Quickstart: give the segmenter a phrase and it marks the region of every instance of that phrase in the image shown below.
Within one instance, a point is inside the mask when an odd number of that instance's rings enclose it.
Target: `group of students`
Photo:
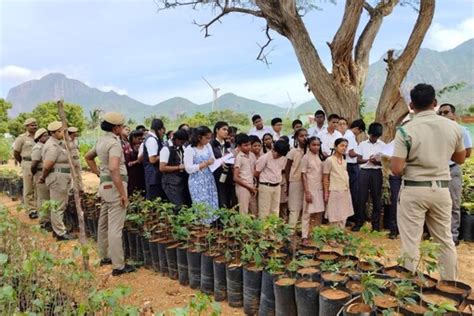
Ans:
[[[222,121],[217,122],[212,130],[206,126],[191,128],[184,123],[174,133],[167,133],[163,122],[158,119],[153,119],[149,132],[142,125],[121,140],[129,176],[128,193],[141,192],[150,200],[158,198],[169,201],[178,207],[194,204],[203,204],[211,211],[222,207],[232,208],[237,205],[241,213],[249,213],[262,218],[274,213],[283,217],[295,228],[301,217],[302,237],[307,239],[311,226],[321,224],[325,217],[330,224],[344,227],[348,219],[354,222],[353,230],[357,232],[366,220],[366,205],[370,193],[373,206],[371,218],[373,229],[380,230],[379,222],[382,204],[382,171],[381,154],[386,144],[379,139],[383,131],[381,123],[372,123],[368,128],[369,139],[357,143],[357,137],[365,132],[365,124],[361,118],[350,123],[346,119],[332,113],[327,119],[324,111],[318,110],[315,114],[315,122],[313,128],[305,129],[300,119],[292,122],[293,133],[289,136],[281,136],[282,120],[278,118],[271,119],[271,127],[266,127],[260,115],[253,115],[252,120],[254,127],[247,133],[236,133],[236,129]],[[396,222],[390,236],[397,234]],[[209,222],[217,219],[210,214]],[[141,172],[135,172],[132,168],[141,168]],[[130,147],[135,154],[130,156]],[[125,128],[125,136],[129,133]],[[390,215],[395,221],[397,217]]]

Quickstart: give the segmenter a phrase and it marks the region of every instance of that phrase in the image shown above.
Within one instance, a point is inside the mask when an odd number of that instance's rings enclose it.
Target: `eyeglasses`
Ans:
[[[445,110],[444,111],[440,111],[439,110],[438,115],[444,116],[450,114],[450,110]]]

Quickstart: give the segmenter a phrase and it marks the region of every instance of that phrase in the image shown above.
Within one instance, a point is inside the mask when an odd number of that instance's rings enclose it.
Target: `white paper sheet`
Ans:
[[[392,157],[394,152],[394,142],[392,142],[385,145],[381,152],[381,155],[385,156]]]
[[[215,160],[213,164],[209,166],[209,167],[212,173],[213,172],[224,164],[224,163],[233,164],[234,160],[233,154],[230,153],[220,158]]]

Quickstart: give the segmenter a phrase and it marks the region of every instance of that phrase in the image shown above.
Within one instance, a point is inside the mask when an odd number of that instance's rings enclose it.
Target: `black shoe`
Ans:
[[[372,231],[375,231],[380,232],[381,230],[379,226],[372,226]]]
[[[118,276],[122,274],[134,272],[136,271],[136,268],[133,266],[126,264],[125,264],[124,268],[120,269],[113,269],[112,274],[114,276]]]
[[[456,247],[459,246],[460,242],[459,240],[454,240],[454,243]]]
[[[388,238],[394,240],[396,239],[398,234],[395,232],[390,232],[388,237],[390,237]]]
[[[112,264],[112,260],[109,258],[104,258],[100,260],[100,266],[108,265]]]
[[[77,237],[72,235],[68,233],[64,233],[66,234],[60,236],[55,233],[52,234],[57,236],[55,236],[58,241],[65,241],[77,239]]]
[[[49,222],[44,222],[40,223],[41,230],[42,229],[48,232],[53,232],[51,223]]]
[[[29,216],[30,219],[36,219],[40,216],[38,216],[38,212],[35,210],[34,210],[30,212],[28,216]]]
[[[351,231],[356,232],[360,231],[360,230],[362,226],[358,224],[356,224],[356,225],[352,227]]]

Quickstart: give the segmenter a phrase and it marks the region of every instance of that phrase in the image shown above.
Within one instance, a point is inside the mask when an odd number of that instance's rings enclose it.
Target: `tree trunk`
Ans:
[[[389,51],[386,59],[388,72],[387,76],[378,105],[376,113],[376,121],[384,124],[384,134],[382,138],[386,142],[392,140],[395,134],[395,128],[409,112],[407,105],[401,94],[400,89],[401,85],[419,50],[422,42],[431,24],[435,9],[435,0],[421,0],[420,5],[420,9],[418,17],[406,46],[400,56],[396,60],[393,56],[393,51]]]

